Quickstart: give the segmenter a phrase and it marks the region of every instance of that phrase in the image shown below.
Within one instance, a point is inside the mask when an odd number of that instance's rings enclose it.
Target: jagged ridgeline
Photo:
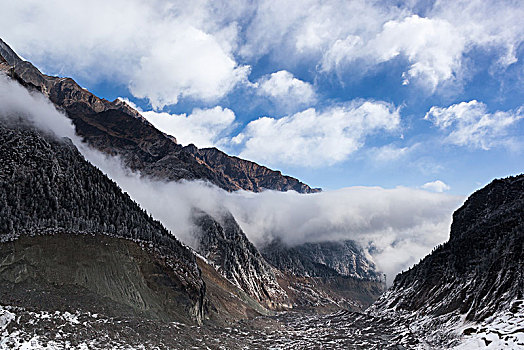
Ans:
[[[40,253],[19,257],[19,240],[25,240],[25,245],[31,245],[40,237],[61,237],[65,235],[85,237],[96,235],[111,238],[99,238],[94,241],[106,243],[94,244],[94,252],[103,251],[107,246],[128,247],[128,252],[121,255],[126,260],[128,255],[143,262],[139,276],[143,275],[145,267],[151,270],[160,269],[156,273],[171,281],[173,288],[184,295],[178,301],[187,306],[186,315],[191,314],[198,320],[202,315],[202,300],[205,290],[194,254],[184,246],[157,221],[140,208],[133,200],[99,170],[86,161],[69,140],[58,140],[25,126],[7,124],[0,120],[0,236],[2,252],[5,261],[0,267],[0,276],[3,298],[8,298],[15,291],[20,280],[38,280],[37,276],[44,273],[45,267],[50,261],[43,262],[43,254],[52,244],[34,244]],[[61,240],[57,254],[75,254],[74,250],[89,249],[90,244],[74,238],[73,248],[70,243],[71,238]],[[144,309],[152,308],[143,289],[138,294],[121,302]],[[18,262],[25,268],[42,263],[43,267],[26,275],[16,272]],[[80,284],[100,292],[101,286],[92,286],[84,281],[68,281],[74,277],[65,276],[62,283]],[[130,253],[132,241],[138,243],[148,255],[137,252]],[[73,260],[68,267],[76,274],[80,273],[74,267],[83,263]],[[115,282],[109,279],[102,282],[109,283],[106,293],[111,297],[110,284]],[[127,274],[125,270],[119,275],[114,275],[116,280]],[[12,291],[6,290],[8,283],[12,283]],[[156,288],[144,282],[144,288]],[[113,256],[109,249],[108,256]],[[123,294],[130,292],[123,289]],[[40,277],[46,279],[49,275]]]

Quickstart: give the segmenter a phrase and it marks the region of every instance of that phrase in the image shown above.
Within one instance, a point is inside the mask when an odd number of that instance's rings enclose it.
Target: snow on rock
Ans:
[[[465,323],[464,326],[458,329],[464,335],[462,342],[454,348],[458,350],[489,349],[524,349],[524,300],[520,299],[515,301],[509,310],[487,319],[481,323],[477,324],[473,324]]]

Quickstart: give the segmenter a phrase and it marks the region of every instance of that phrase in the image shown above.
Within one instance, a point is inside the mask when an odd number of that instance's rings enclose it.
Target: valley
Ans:
[[[42,127],[47,122],[36,112],[21,109],[0,114],[0,349],[190,349],[427,349],[524,348],[524,174],[497,179],[471,195],[454,214],[449,239],[407,270],[398,274],[390,286],[371,253],[379,250],[374,245],[346,239],[288,243],[273,235],[264,246],[251,241],[244,217],[236,217],[225,206],[213,211],[196,206],[188,207],[193,242],[184,242],[163,224],[87,158],[104,157],[110,161],[118,160],[140,181],[165,184],[197,180],[225,196],[233,192],[293,191],[311,197],[322,191],[282,173],[212,148],[179,145],[175,137],[162,133],[123,100],[106,101],[83,89],[71,79],[48,76],[16,55],[7,44],[0,40],[0,79],[5,94],[16,91],[20,100],[40,103],[71,132],[71,139]],[[182,207],[172,205],[173,214]],[[381,216],[368,218],[380,222]]]

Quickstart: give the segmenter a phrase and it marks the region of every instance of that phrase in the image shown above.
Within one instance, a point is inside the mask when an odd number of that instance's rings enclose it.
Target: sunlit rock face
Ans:
[[[334,276],[338,275],[359,278],[361,279],[380,280],[382,276],[373,263],[366,256],[363,250],[355,242],[348,240],[339,242],[335,241],[311,243],[305,243],[294,246],[288,246],[278,239],[262,248],[262,254],[269,262],[283,271],[299,276],[313,277]]]

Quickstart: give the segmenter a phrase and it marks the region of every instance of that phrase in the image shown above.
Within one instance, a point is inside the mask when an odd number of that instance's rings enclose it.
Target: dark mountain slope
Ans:
[[[166,180],[195,179],[205,180],[229,191],[241,189],[257,192],[266,189],[282,191],[293,190],[304,193],[317,191],[295,179],[252,162],[229,156],[214,148],[200,150],[192,145],[184,147],[176,143],[176,139],[157,130],[136,111],[123,102],[118,100],[111,102],[97,97],[79,86],[71,78],[61,78],[44,75],[29,62],[23,61],[0,39],[0,70],[4,71],[27,87],[37,89],[46,95],[57,107],[62,108],[75,124],[76,130],[89,144],[106,153],[119,155],[130,168],[152,177]]]
[[[0,122],[0,239],[3,259],[0,270],[2,300],[18,291],[31,291],[20,282],[33,280],[38,284],[48,282],[54,285],[63,277],[62,284],[85,287],[104,297],[119,296],[111,300],[136,308],[161,310],[160,304],[171,302],[178,305],[171,310],[172,315],[180,314],[183,319],[191,318],[195,321],[202,319],[205,288],[193,253],[174,238],[161,224],[150,217],[109,179],[84,159],[71,143],[42,136],[39,132],[22,127],[8,127]],[[115,294],[111,294],[112,286],[131,282],[119,279],[129,275],[126,269],[137,270],[137,266],[128,267],[136,258],[142,274],[141,283],[130,283],[127,291],[114,290]],[[163,296],[155,294],[161,290],[164,282],[173,287],[169,289],[172,298],[162,303]],[[26,238],[21,242],[5,243],[21,236],[49,235],[54,234],[52,238]],[[108,238],[73,238],[70,234],[103,235]],[[44,271],[51,266],[61,267],[52,277]],[[158,280],[146,275],[156,268]],[[150,254],[138,253],[141,244]],[[95,266],[104,266],[107,270],[96,271]],[[100,250],[96,249],[96,242],[100,243]],[[154,292],[147,288],[161,288]],[[154,279],[158,284],[147,284]],[[108,245],[121,249],[111,250]],[[116,238],[128,239],[119,242]],[[127,251],[131,257],[121,251]]]
[[[420,315],[438,316],[454,313],[465,314],[467,320],[480,321],[496,313],[509,309],[513,301],[524,298],[524,174],[494,181],[469,197],[462,207],[454,213],[449,241],[437,248],[418,264],[409,270],[398,275],[393,286],[374,306],[378,310],[416,311]]]

